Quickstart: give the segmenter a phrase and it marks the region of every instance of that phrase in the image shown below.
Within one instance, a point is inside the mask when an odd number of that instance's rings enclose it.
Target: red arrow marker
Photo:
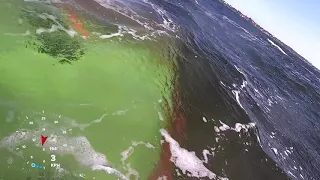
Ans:
[[[45,136],[41,135],[41,139],[42,147],[44,145],[48,137],[49,136]]]

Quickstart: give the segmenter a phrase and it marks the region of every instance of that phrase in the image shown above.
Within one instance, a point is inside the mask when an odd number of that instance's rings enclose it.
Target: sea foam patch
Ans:
[[[231,127],[221,121],[219,121],[221,125],[222,126],[215,126],[214,129],[216,133],[221,132],[229,130],[232,130],[238,132],[244,131],[245,132],[249,132],[247,131],[251,128],[253,128],[257,125],[255,123],[251,123],[245,124],[237,123],[236,122],[235,127]]]
[[[185,149],[180,147],[179,143],[172,138],[166,130],[162,129],[161,128],[160,132],[165,139],[169,144],[170,146],[170,150],[172,155],[170,159],[175,165],[178,168],[185,174],[190,177],[203,178],[207,177],[210,179],[228,180],[228,178],[220,177],[216,175],[216,174],[212,172],[203,165],[203,161],[200,160],[195,154],[195,152],[191,152]]]

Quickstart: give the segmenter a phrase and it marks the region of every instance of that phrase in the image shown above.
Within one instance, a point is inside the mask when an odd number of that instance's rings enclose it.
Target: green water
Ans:
[[[87,179],[103,180],[108,179],[117,179],[116,175],[109,175],[101,171],[92,171],[90,166],[78,161],[86,160],[85,153],[81,155],[81,149],[71,151],[65,150],[71,146],[78,148],[83,146],[86,152],[91,149],[106,156],[109,165],[126,175],[130,172],[130,167],[139,173],[139,179],[146,179],[156,165],[160,152],[160,137],[159,129],[165,126],[166,117],[161,99],[169,96],[171,76],[169,65],[159,52],[154,52],[155,43],[134,40],[129,37],[113,38],[103,40],[96,38],[85,40],[77,36],[71,38],[64,30],[57,34],[51,33],[43,33],[49,40],[42,41],[35,32],[37,28],[21,16],[21,7],[25,7],[25,3],[14,3],[7,1],[2,1],[0,7],[0,36],[1,42],[0,53],[0,177],[7,180],[34,178],[40,173],[56,170],[51,166],[51,155],[55,155],[56,163],[60,163],[62,168],[66,169],[69,173],[84,174]],[[39,51],[39,44],[44,44],[50,42],[59,37],[68,42],[66,46],[59,41],[55,41],[56,49],[70,47],[77,43],[83,52],[69,63],[60,63],[70,52],[54,55],[54,49]],[[85,137],[90,144],[78,145],[77,141],[73,141],[72,137]],[[45,150],[39,145],[41,135],[49,136],[47,144],[44,146]],[[47,170],[31,168],[31,163],[45,166]],[[126,159],[122,153],[127,150],[134,150]],[[50,151],[49,147],[58,147],[59,151]],[[59,139],[68,146],[62,148]],[[135,179],[137,175],[131,175],[129,179]],[[17,134],[23,133],[19,140]],[[54,137],[58,137],[57,141],[53,142]],[[81,156],[75,157],[77,151]],[[15,138],[8,140],[10,136]]]

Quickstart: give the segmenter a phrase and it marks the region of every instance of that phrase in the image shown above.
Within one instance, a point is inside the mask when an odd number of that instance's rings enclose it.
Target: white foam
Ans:
[[[98,38],[105,39],[119,36],[123,36],[124,35],[120,32],[115,33],[107,35],[102,35],[101,33],[97,33],[95,32],[92,34],[97,35],[100,37]]]
[[[244,109],[244,108],[241,103],[240,101],[240,97],[239,94],[240,96],[240,91],[238,90],[232,90],[232,92],[235,96],[237,102],[242,109]]]
[[[101,165],[93,165],[92,168],[92,170],[102,170],[106,172],[108,174],[113,174],[117,176],[122,180],[129,180],[128,178],[119,171],[113,168]]]
[[[168,180],[167,177],[168,176],[160,176],[162,177],[158,177],[157,180]]]
[[[279,46],[269,39],[267,39],[271,44],[279,49],[283,54],[287,55]]]
[[[134,151],[134,149],[131,145],[128,149],[122,152],[121,151],[121,156],[122,156],[121,160],[124,164],[124,161],[128,159],[133,153]]]
[[[242,85],[240,87],[241,89],[245,88],[248,83],[247,81],[243,81]]]
[[[7,164],[8,164],[12,165],[14,161],[13,157],[9,157],[7,160]]]
[[[221,81],[220,80],[220,84],[224,86],[224,87],[228,87]]]
[[[230,127],[222,122],[220,120],[219,122],[223,125],[219,127],[220,132],[221,131],[225,131],[230,129]]]
[[[165,129],[161,129],[160,132],[165,139],[169,144],[170,146],[170,150],[172,155],[170,159],[175,165],[178,168],[185,174],[190,177],[203,178],[207,177],[210,179],[220,179],[227,180],[227,178],[219,177],[204,166],[202,161],[195,155],[195,152],[190,152],[187,150],[183,148],[181,148],[177,141],[174,140]]]
[[[245,124],[237,123],[236,122],[235,127],[231,127],[224,123],[220,121],[219,121],[221,125],[222,126],[216,127],[218,126],[214,126],[214,129],[216,133],[221,132],[229,130],[232,130],[238,132],[245,131],[243,132],[248,132],[249,129],[255,127],[255,123],[251,123]]]
[[[111,114],[114,115],[125,115],[129,110],[130,109],[127,109],[123,110],[119,110]]]
[[[152,3],[147,0],[143,0],[143,2],[151,6],[161,17],[164,23],[160,24],[153,24],[156,22],[152,21],[150,24],[150,20],[146,18],[139,15],[126,4],[124,0],[119,3],[115,0],[116,1],[102,0],[94,0],[103,6],[109,9],[111,9],[127,17],[136,22],[148,30],[153,31],[155,31],[152,33],[162,33],[161,30],[155,30],[156,27],[162,27],[166,29],[167,30],[174,32],[177,30],[177,27],[173,22],[167,15],[166,11],[163,9]]]
[[[237,132],[241,132],[239,131],[244,130],[246,132],[250,129],[248,128],[252,128],[255,127],[255,123],[251,123],[245,124],[236,123],[235,126],[236,127],[232,129],[236,131]]]
[[[238,89],[236,90],[232,90],[232,94],[233,93],[235,97],[237,102],[241,108],[245,110],[243,106],[240,101],[240,94],[241,90],[243,90],[248,84],[249,83],[245,80],[243,80],[242,85],[241,83],[240,88],[238,88],[237,87],[239,87],[235,84],[232,84],[234,88],[236,88],[237,88]],[[246,75],[241,69],[234,65],[234,66],[237,70],[239,72],[245,77],[246,77]]]
[[[159,26],[164,27],[164,28],[173,32],[175,32],[177,30],[177,26],[173,21],[167,14],[168,14],[165,10],[154,4],[148,0],[143,0],[143,2],[149,4],[161,17],[163,21],[163,24],[159,24]]]
[[[220,132],[220,131],[219,127],[215,126],[214,127],[215,132],[218,132],[216,133]]]
[[[276,155],[278,155],[278,150],[275,148],[271,148]]]
[[[39,17],[46,20],[49,19],[55,22],[56,23],[52,25],[50,29],[42,28],[44,27],[39,27],[36,31],[37,34],[41,34],[46,32],[48,33],[52,33],[57,31],[58,30],[62,30],[68,34],[69,36],[73,37],[78,34],[77,33],[77,32],[70,28],[71,29],[67,29],[62,26],[57,20],[57,16],[56,18],[55,16],[45,13],[41,14],[38,14]]]
[[[143,145],[148,148],[152,149],[156,148],[153,145],[148,142],[147,143],[140,141],[133,141],[129,147],[121,153],[122,158],[121,159],[122,164],[124,167],[128,172],[126,175],[127,178],[130,178],[131,175],[135,176],[137,180],[138,178],[139,180],[139,175],[138,171],[132,168],[130,164],[131,163],[125,163],[126,160],[133,154],[134,150],[135,147],[139,145]]]
[[[28,30],[24,33],[5,33],[5,35],[12,36],[27,36],[31,34],[32,33]]]
[[[109,115],[106,113],[104,114],[99,118],[94,120],[87,124],[80,124],[74,123],[74,126],[78,127],[82,130],[83,130],[88,127],[89,127],[93,124],[95,123],[99,123],[102,122],[103,119],[107,116]],[[68,130],[70,131],[73,129],[69,130],[71,129]]]
[[[164,119],[161,112],[158,111],[158,117],[160,121],[164,121]]]
[[[211,153],[210,152],[210,151],[206,149],[204,149],[202,155],[203,153],[204,160],[203,161],[204,163],[208,163],[208,155],[212,155],[212,156],[215,154]]]
[[[134,39],[139,40],[144,40],[146,39],[151,40],[150,36],[155,36],[155,33],[148,34],[144,35],[141,36],[137,35],[137,31],[133,29],[123,26],[118,26],[118,32],[106,35],[104,35],[98,32],[93,32],[92,34],[97,36],[101,39],[107,39],[115,37],[122,37],[126,34],[130,34]]]
[[[239,72],[245,77],[246,77],[246,74],[239,68],[235,65],[234,66],[237,70]]]
[[[295,178],[297,178],[291,171],[287,171],[287,173]]]
[[[204,117],[201,119],[205,122],[208,122],[206,118]]]
[[[292,153],[288,150],[285,150],[284,152],[286,156],[290,156],[288,155]]]

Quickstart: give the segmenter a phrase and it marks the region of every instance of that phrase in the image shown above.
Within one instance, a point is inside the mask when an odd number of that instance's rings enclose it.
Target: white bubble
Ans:
[[[14,161],[12,157],[9,157],[7,160],[8,165],[9,164],[13,164],[13,160]]]

